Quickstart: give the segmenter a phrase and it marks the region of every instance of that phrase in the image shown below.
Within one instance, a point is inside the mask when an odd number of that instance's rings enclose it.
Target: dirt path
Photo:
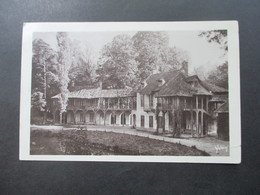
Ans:
[[[160,135],[154,135],[150,132],[139,131],[135,129],[132,129],[128,127],[108,126],[98,126],[90,125],[92,126],[87,126],[87,130],[92,131],[103,131],[108,132],[121,133],[130,135],[134,135],[142,137],[147,137],[151,139],[167,141],[167,142],[176,143],[191,147],[194,146],[198,149],[202,151],[204,151],[213,156],[228,156],[229,154],[229,142],[220,140],[217,139],[212,137],[198,138],[173,138],[167,137]],[[37,129],[46,130],[71,130],[77,128],[78,126],[65,127],[61,126],[43,126],[31,125],[31,129],[33,130]]]

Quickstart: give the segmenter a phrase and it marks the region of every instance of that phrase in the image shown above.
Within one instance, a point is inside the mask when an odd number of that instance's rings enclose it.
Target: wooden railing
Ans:
[[[101,110],[135,110],[136,108],[136,104],[134,101],[133,103],[125,104],[94,104],[78,105],[70,105],[70,103],[67,107],[67,110],[88,110],[92,109]]]

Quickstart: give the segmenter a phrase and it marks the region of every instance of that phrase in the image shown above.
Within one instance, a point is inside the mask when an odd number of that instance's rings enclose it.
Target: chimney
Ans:
[[[159,69],[161,68],[157,65],[153,71],[152,70],[152,74],[155,74],[160,73]]]
[[[188,76],[188,62],[187,61],[183,61],[182,64],[181,71],[185,74],[183,75]]]
[[[99,89],[103,90],[101,89],[103,89],[103,84],[102,80],[99,80]]]

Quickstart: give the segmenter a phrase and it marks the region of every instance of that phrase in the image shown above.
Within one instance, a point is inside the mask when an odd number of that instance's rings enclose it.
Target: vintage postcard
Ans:
[[[104,22],[70,23],[25,23],[23,32],[21,81],[20,124],[20,160],[83,161],[155,162],[212,163],[240,163],[241,159],[240,89],[239,56],[239,44],[238,23],[234,21],[209,21],[205,22]]]

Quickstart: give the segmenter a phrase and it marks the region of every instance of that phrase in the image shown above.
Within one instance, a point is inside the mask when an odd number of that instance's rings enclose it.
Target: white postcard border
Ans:
[[[97,22],[75,23],[25,23],[23,31],[22,50],[21,84],[20,91],[20,138],[19,159],[22,160],[49,161],[100,161],[133,162],[159,162],[204,163],[232,163],[236,164],[241,162],[241,137],[240,92],[239,46],[238,21],[206,21],[204,22]],[[229,71],[228,69],[229,81],[229,105],[230,139],[230,156],[211,156],[207,157],[191,156],[107,156],[94,156],[72,155],[30,155],[30,109],[31,105],[30,101],[31,97],[31,79],[32,57],[32,50],[33,32],[82,32],[133,31],[199,31],[214,30],[216,29],[228,29],[228,45],[229,49],[228,53]]]

